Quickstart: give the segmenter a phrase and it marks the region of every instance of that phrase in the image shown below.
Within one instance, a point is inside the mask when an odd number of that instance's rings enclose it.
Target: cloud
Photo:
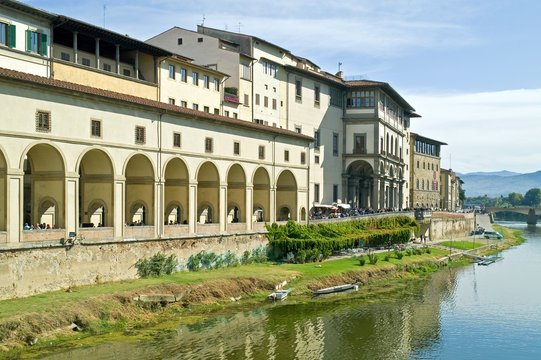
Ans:
[[[508,170],[519,172],[533,172],[541,169],[541,143],[538,138],[541,133],[541,89],[521,89],[504,91],[461,94],[443,94],[403,93],[406,98],[424,118],[412,119],[412,131],[448,143],[448,146],[443,146],[442,157],[442,167],[448,167],[452,156],[452,168],[460,172]]]

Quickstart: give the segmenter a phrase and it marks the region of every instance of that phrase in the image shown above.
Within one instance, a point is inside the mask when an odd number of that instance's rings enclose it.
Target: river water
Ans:
[[[535,359],[541,358],[541,228],[518,223],[504,223],[510,227],[524,229],[527,243],[503,252],[504,260],[485,266],[472,265],[466,267],[438,272],[425,281],[407,286],[403,291],[407,296],[374,302],[361,301],[353,296],[341,295],[330,301],[314,301],[297,305],[292,298],[280,304],[221,317],[193,325],[172,326],[168,331],[140,339],[102,344],[89,348],[78,348],[50,355],[48,359],[297,359]]]

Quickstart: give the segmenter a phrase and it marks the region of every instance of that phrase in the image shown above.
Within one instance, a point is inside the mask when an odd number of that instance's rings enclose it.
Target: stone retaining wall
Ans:
[[[23,231],[23,241],[26,242],[51,241],[64,239],[65,235],[65,229],[50,229],[48,230],[27,230]]]
[[[112,242],[89,242],[77,243],[71,247],[61,246],[53,246],[46,248],[36,248],[28,250],[19,249],[0,252],[0,300],[18,297],[23,297],[45,292],[63,289],[73,286],[87,285],[103,281],[115,281],[136,278],[136,270],[134,265],[140,258],[149,258],[160,251],[167,256],[172,254],[176,255],[181,264],[185,264],[190,255],[198,253],[203,250],[221,253],[231,250],[239,256],[245,251],[268,244],[265,234],[257,233],[243,235],[229,235],[205,237],[196,237],[185,239]]]

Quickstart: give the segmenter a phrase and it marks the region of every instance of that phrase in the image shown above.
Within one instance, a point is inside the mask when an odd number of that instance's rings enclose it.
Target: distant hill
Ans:
[[[464,176],[492,176],[490,175],[506,177],[508,176],[512,176],[523,175],[520,173],[512,172],[505,170],[501,171],[493,172],[475,172],[464,174],[457,173],[458,176],[462,178]]]
[[[516,173],[505,171],[489,173],[470,173],[458,176],[464,181],[463,187],[466,191],[466,196],[471,197],[487,195],[489,197],[498,197],[501,195],[506,196],[512,192],[524,194],[531,188],[541,188],[541,171],[532,173],[512,175]]]

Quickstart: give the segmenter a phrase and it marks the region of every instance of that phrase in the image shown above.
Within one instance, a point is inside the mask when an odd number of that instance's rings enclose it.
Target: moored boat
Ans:
[[[293,289],[294,288],[288,288],[290,289],[282,290],[283,289],[277,290],[269,295],[268,298],[275,301],[280,300],[284,300]]]
[[[345,285],[340,285],[321,289],[311,292],[315,295],[330,294],[328,293],[340,292],[348,290],[358,291],[358,284],[343,284]]]

